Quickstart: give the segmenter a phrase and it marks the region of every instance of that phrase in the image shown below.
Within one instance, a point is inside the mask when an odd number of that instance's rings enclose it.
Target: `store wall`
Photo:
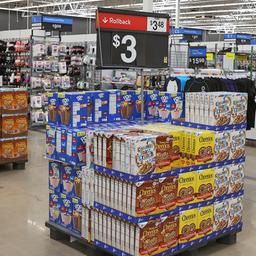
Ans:
[[[28,29],[32,28],[31,27],[31,19],[30,17],[27,25],[27,17],[24,17],[21,12],[10,12],[2,10],[0,10],[0,31],[7,30]],[[74,19],[73,30],[72,34],[86,34],[95,33],[95,20],[91,20],[83,18],[72,18]]]

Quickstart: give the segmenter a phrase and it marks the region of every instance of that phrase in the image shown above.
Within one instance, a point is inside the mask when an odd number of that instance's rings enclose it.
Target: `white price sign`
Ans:
[[[169,21],[165,18],[148,17],[147,18],[147,31],[152,32],[170,32],[168,31],[167,30],[167,21]]]

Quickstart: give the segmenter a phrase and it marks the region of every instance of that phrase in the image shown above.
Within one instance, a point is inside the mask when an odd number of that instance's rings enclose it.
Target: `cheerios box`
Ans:
[[[84,129],[69,129],[67,133],[66,146],[66,162],[73,165],[78,166],[87,164],[86,163],[86,130]]]
[[[58,193],[62,192],[61,191],[61,164],[57,162],[49,161],[49,189],[51,189]]]
[[[55,191],[50,189],[49,192],[49,220],[57,224],[60,224],[60,207],[61,205],[60,194],[55,192]]]
[[[179,214],[179,242],[180,246],[187,243],[197,239],[197,229],[198,223],[197,225],[198,217],[198,210],[196,209],[191,209],[189,210],[181,211]]]
[[[165,122],[170,121],[173,119],[172,115],[172,111],[175,110],[176,106],[176,104],[175,102],[172,94],[168,92],[159,92],[159,96],[158,113],[158,117],[159,121]],[[173,113],[174,115],[174,112]]]
[[[125,91],[121,91],[121,119],[124,120],[133,120],[134,118],[134,108],[136,103],[135,100],[135,91],[129,90]]]
[[[109,103],[108,120],[108,122],[116,122],[121,120],[121,91],[119,90],[108,90],[108,94],[109,100],[108,98]]]
[[[198,208],[197,218],[198,216],[197,223],[197,232],[198,238],[202,238],[206,236],[211,234],[213,231],[213,216],[214,210],[213,205],[211,205],[207,206]]]
[[[149,120],[154,120],[158,119],[158,115],[159,101],[159,91],[155,90],[148,90],[146,96],[145,106],[146,112],[146,119]]]
[[[73,211],[72,198],[70,197],[65,194],[61,193],[60,196],[60,225],[61,225],[66,228],[70,230],[72,230],[72,217]]]
[[[206,170],[201,170],[197,171],[196,188],[196,201],[199,202],[200,202],[213,199],[214,191],[214,169],[204,169]]]

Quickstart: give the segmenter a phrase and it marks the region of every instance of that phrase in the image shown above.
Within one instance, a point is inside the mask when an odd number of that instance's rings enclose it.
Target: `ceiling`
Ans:
[[[185,27],[190,27],[227,32],[236,32],[255,33],[256,25],[256,0],[180,0],[180,26]],[[142,10],[143,6],[143,0],[62,0],[0,0],[0,9],[23,12],[25,14],[43,13],[87,17],[95,17],[95,11],[98,6],[136,10]],[[175,19],[175,11],[176,9],[175,0],[154,0],[154,11],[169,13],[174,25]]]

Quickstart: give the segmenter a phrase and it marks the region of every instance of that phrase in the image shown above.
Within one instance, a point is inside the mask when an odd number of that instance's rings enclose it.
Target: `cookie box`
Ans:
[[[55,162],[49,161],[49,189],[53,190],[58,193],[62,192],[61,191],[61,164],[57,162]]]
[[[60,209],[61,205],[60,194],[55,192],[54,190],[49,190],[49,220],[57,224],[60,224]]]
[[[65,194],[61,193],[60,196],[60,225],[61,225],[66,228],[72,231],[72,221],[73,209],[72,198],[69,197]]]

